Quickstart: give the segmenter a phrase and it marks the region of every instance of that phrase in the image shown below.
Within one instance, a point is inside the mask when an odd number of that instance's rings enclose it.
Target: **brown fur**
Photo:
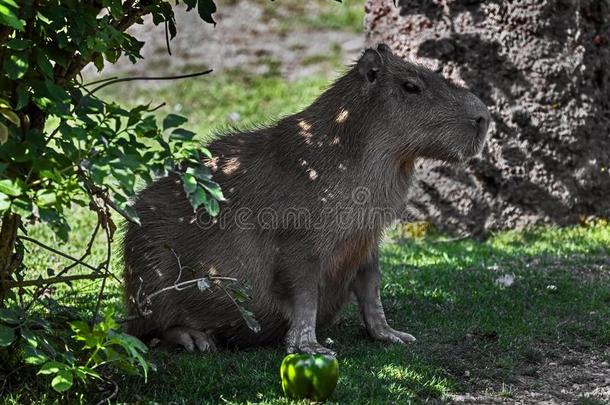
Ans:
[[[139,194],[135,205],[142,225],[129,224],[124,245],[126,292],[130,314],[138,314],[137,301],[176,282],[182,264],[181,281],[213,276],[233,277],[250,287],[252,298],[248,305],[262,327],[257,334],[247,327],[235,305],[219,285],[203,292],[195,288],[158,294],[147,306],[151,313],[128,324],[128,331],[140,337],[161,336],[189,348],[214,346],[205,341],[206,336],[222,345],[244,347],[279,342],[284,338],[289,351],[331,352],[316,342],[315,329],[329,324],[352,294],[356,294],[367,328],[373,337],[397,343],[414,340],[410,335],[392,329],[385,320],[379,294],[378,244],[381,234],[402,209],[415,159],[424,157],[462,162],[481,148],[490,117],[484,105],[467,90],[453,86],[433,72],[398,59],[385,46],[367,50],[357,64],[304,111],[285,118],[272,127],[224,136],[208,146],[215,158],[207,162],[226,197],[219,218],[212,219],[202,210],[194,214],[176,174],[160,179]]]

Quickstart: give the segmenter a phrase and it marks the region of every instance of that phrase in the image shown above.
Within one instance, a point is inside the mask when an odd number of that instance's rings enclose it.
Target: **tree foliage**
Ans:
[[[99,70],[125,56],[135,63],[139,58],[143,42],[125,31],[133,25],[144,23],[144,16],[150,16],[154,24],[165,26],[168,41],[178,33],[173,10],[181,1],[140,0],[0,0],[0,215],[2,219],[0,231],[0,358],[4,364],[37,367],[40,375],[49,376],[51,385],[58,393],[70,389],[75,382],[101,378],[98,367],[114,365],[128,371],[146,370],[149,366],[142,356],[146,349],[137,339],[121,334],[111,314],[98,317],[106,279],[110,276],[111,243],[116,227],[112,213],[117,212],[129,221],[139,222],[130,202],[138,187],[147,185],[158,176],[175,173],[183,180],[185,193],[195,210],[206,209],[211,216],[218,213],[222,192],[202,161],[210,153],[194,140],[194,133],[182,127],[187,118],[171,113],[160,121],[154,113],[161,105],[141,105],[129,109],[99,97],[98,90],[121,81],[149,78],[113,78],[86,84],[80,73],[91,62]],[[96,213],[98,221],[85,252],[78,259],[27,236],[28,226],[40,222],[49,226],[60,239],[67,241],[70,233],[67,213],[74,204],[88,207]],[[52,283],[67,283],[80,278],[103,279],[92,319],[86,322],[44,294]],[[23,258],[32,242],[74,262],[63,269],[48,269],[46,275],[30,280],[26,270]],[[216,6],[212,0],[184,0],[187,9],[197,11],[204,22],[213,23]],[[86,263],[96,236],[101,230],[107,239],[107,254],[104,262],[94,265]],[[46,311],[46,318],[30,312],[36,305]],[[87,274],[72,274],[74,269],[86,270]],[[206,71],[169,79],[198,76]]]

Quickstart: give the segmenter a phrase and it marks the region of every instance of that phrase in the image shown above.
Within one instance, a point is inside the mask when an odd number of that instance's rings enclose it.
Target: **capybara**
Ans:
[[[227,201],[220,202],[220,214],[212,219],[203,208],[194,212],[177,173],[159,179],[139,193],[135,205],[141,224],[129,224],[124,241],[126,296],[131,320],[126,331],[144,339],[158,338],[162,342],[183,346],[188,350],[210,350],[218,346],[238,348],[283,342],[289,352],[333,353],[317,342],[316,329],[330,324],[353,293],[358,303],[367,330],[374,339],[404,344],[415,339],[410,334],[393,329],[386,320],[380,296],[379,244],[382,233],[402,211],[416,159],[427,158],[462,164],[482,149],[491,116],[483,103],[466,89],[453,84],[429,69],[404,61],[383,45],[365,50],[357,62],[307,108],[268,127],[225,135],[208,144],[213,158],[204,160],[214,179],[221,186]],[[249,300],[240,304],[253,314],[261,329],[249,327],[229,290],[223,286],[222,277],[233,278],[248,288]],[[170,288],[178,283],[201,278],[201,284],[180,288]],[[146,302],[147,309],[142,314],[142,302]]]

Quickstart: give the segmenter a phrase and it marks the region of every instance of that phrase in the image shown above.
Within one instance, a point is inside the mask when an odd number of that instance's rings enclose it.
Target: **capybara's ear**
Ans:
[[[368,82],[373,83],[377,80],[379,71],[381,70],[383,62],[382,61],[381,56],[378,51],[372,48],[368,48],[363,54],[358,62],[358,70],[361,76],[367,80]]]
[[[377,47],[377,51],[382,54],[392,54],[392,51],[390,47],[384,43],[379,43]]]

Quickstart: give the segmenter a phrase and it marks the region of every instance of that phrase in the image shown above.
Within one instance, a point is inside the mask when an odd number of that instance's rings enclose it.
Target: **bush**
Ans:
[[[45,0],[0,0],[0,146],[0,349],[1,369],[7,365],[5,382],[16,372],[24,373],[31,370],[46,377],[55,391],[64,392],[81,383],[104,379],[102,372],[116,368],[133,373],[146,373],[150,366],[143,356],[147,349],[140,341],[122,333],[111,312],[106,312],[100,321],[99,315],[106,278],[110,276],[111,243],[115,232],[114,211],[128,221],[139,222],[129,202],[138,184],[149,184],[155,177],[175,173],[180,176],[194,211],[202,207],[212,216],[218,213],[222,192],[202,160],[210,154],[193,140],[195,134],[181,127],[187,119],[171,113],[159,122],[153,112],[162,105],[142,105],[129,109],[101,99],[97,92],[103,87],[128,80],[141,80],[146,78],[109,79],[86,84],[79,73],[91,62],[101,71],[106,63],[115,63],[122,55],[135,63],[141,56],[142,42],[126,32],[131,25],[143,23],[143,16],[151,15],[154,24],[165,25],[168,41],[177,34],[173,9],[179,2],[152,0]],[[97,214],[97,223],[85,252],[77,259],[26,235],[30,225],[41,222],[50,227],[60,239],[67,241],[70,231],[65,212],[75,204],[87,207]],[[97,303],[90,320],[82,320],[84,316],[44,295],[51,284],[72,282],[79,279],[101,279]],[[28,275],[41,273],[41,268],[28,272],[23,260],[29,244],[34,243],[74,262],[65,268],[49,268],[44,275],[28,279]],[[185,0],[188,9],[196,9],[202,20],[211,24],[216,7],[212,0]],[[91,246],[100,231],[106,237],[107,253],[102,263],[89,264]],[[204,75],[207,71],[165,79],[174,79]]]

